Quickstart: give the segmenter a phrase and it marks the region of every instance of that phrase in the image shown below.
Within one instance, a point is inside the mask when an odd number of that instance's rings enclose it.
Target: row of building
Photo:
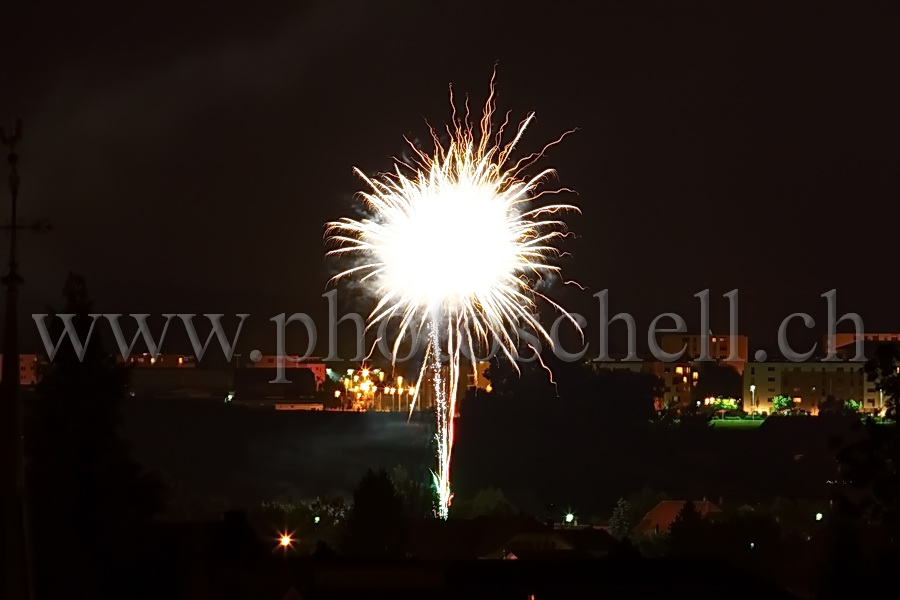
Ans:
[[[857,400],[866,412],[879,413],[884,409],[885,399],[874,383],[869,381],[864,370],[865,362],[855,360],[857,353],[857,342],[861,342],[868,355],[876,344],[900,342],[900,333],[869,333],[863,334],[841,333],[823,340],[823,348],[834,349],[837,360],[824,360],[825,354],[800,362],[781,359],[748,362],[749,339],[745,336],[710,336],[710,357],[720,364],[733,367],[741,377],[743,410],[752,413],[772,413],[774,399],[779,396],[792,397],[796,408],[815,415],[824,401],[830,397],[840,401]],[[602,368],[622,368],[655,374],[663,381],[663,395],[658,401],[664,406],[676,406],[703,400],[692,394],[702,376],[703,363],[696,360],[700,353],[702,335],[667,335],[662,337],[660,346],[664,351],[675,353],[686,346],[683,359],[675,362],[649,361],[638,363],[617,362],[611,363],[596,363]]]
[[[877,344],[891,342],[900,343],[900,333],[841,333],[823,341],[823,347],[835,349],[838,360],[825,361],[823,356],[799,362],[781,359],[762,362],[748,362],[749,344],[747,336],[708,336],[708,356],[718,364],[733,368],[742,379],[742,404],[745,411],[753,413],[772,412],[774,399],[778,396],[792,397],[797,408],[815,414],[823,402],[830,397],[840,401],[857,400],[866,412],[879,413],[885,408],[885,397],[865,375],[863,362],[855,360],[858,341],[869,351]],[[233,371],[249,369],[276,370],[280,359],[273,355],[257,355],[246,361],[235,355],[234,368],[226,370],[197,369],[198,364],[194,357],[186,354],[164,354],[153,356],[146,353],[129,357],[126,361],[135,367],[132,378],[133,386],[153,391],[162,390],[218,394],[221,388],[233,387]],[[673,354],[685,350],[680,360],[669,362],[657,360],[593,362],[592,366],[599,369],[624,369],[656,375],[662,383],[662,396],[657,399],[658,406],[676,406],[703,400],[694,394],[701,378],[704,364],[696,359],[702,354],[704,339],[699,335],[670,334],[661,336],[660,347],[665,352]],[[366,409],[408,408],[414,383],[409,380],[373,380],[380,372],[363,367],[357,371],[335,373],[319,359],[298,360],[289,356],[283,363],[285,369],[306,369],[312,373],[316,388],[321,389],[329,377],[335,384],[342,404],[365,405]],[[38,354],[21,354],[20,359],[20,385],[34,386],[40,378],[46,363]],[[491,382],[484,376],[488,363],[482,363],[469,375],[468,386],[491,391]]]
[[[840,401],[852,399],[860,402],[864,411],[878,414],[884,409],[885,399],[874,383],[868,381],[864,369],[864,362],[855,360],[857,341],[861,341],[867,354],[879,343],[900,342],[900,333],[871,333],[863,334],[839,333],[832,338],[823,340],[823,348],[834,348],[838,361],[823,361],[824,355],[801,362],[782,359],[762,362],[748,362],[749,342],[747,335],[721,336],[709,334],[708,356],[718,364],[733,368],[740,377],[742,390],[740,401],[745,411],[752,413],[771,413],[776,396],[793,398],[796,408],[816,415],[821,404],[830,397]],[[680,406],[704,400],[694,393],[702,377],[704,363],[696,359],[702,355],[703,335],[661,335],[660,347],[665,353],[676,354],[685,349],[681,359],[671,362],[654,359],[635,361],[590,362],[594,369],[622,369],[655,375],[662,382],[662,395],[657,398],[657,408]],[[490,382],[485,375],[489,363],[482,363],[469,378],[468,386],[490,391]]]

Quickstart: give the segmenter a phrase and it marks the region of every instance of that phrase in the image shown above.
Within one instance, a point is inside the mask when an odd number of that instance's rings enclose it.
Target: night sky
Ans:
[[[375,1],[370,2],[102,2],[82,3],[17,2],[4,7],[0,29],[0,120],[23,117],[21,219],[51,218],[55,231],[25,238],[20,244],[24,314],[57,304],[67,271],[84,273],[99,312],[252,313],[242,340],[243,350],[274,343],[271,315],[304,311],[322,320],[326,306],[321,296],[334,267],[324,259],[323,222],[356,214],[354,165],[369,173],[391,167],[390,157],[404,151],[402,135],[425,142],[428,122],[441,123],[449,116],[447,84],[481,106],[496,62],[498,107],[518,117],[538,113],[521,146],[534,151],[569,128],[579,130],[549,152],[543,165],[557,168],[561,184],[575,189],[583,215],[568,218],[578,238],[569,242],[565,273],[589,289],[563,288],[551,292],[564,306],[585,313],[596,328],[594,292],[609,288],[612,310],[634,313],[642,332],[658,312],[677,311],[696,327],[699,304],[692,294],[711,288],[714,325],[728,319],[723,292],[740,288],[742,332],[751,335],[752,350],[773,343],[781,319],[797,309],[811,313],[822,327],[797,341],[824,335],[825,291],[838,288],[838,310],[860,312],[870,330],[900,330],[895,308],[900,149],[900,11],[894,2],[492,2]],[[26,350],[38,350],[34,325],[23,318]],[[9,209],[4,187],[0,207]]]

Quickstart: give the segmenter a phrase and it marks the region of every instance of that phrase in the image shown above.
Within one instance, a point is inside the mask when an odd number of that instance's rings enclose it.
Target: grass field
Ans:
[[[740,429],[753,429],[758,427],[763,423],[764,419],[742,419],[728,420],[714,419],[712,422],[713,426],[717,428]]]

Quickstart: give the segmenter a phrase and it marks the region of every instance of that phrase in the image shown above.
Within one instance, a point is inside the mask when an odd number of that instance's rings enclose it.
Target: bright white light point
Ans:
[[[817,512],[819,513],[816,513],[815,518],[816,521],[821,521],[823,517],[823,515],[821,512]]]
[[[494,286],[502,285],[519,266],[519,249],[515,228],[515,212],[497,197],[495,190],[458,181],[454,188],[442,184],[442,189],[426,189],[416,209],[397,216],[386,225],[393,243],[378,247],[377,256],[385,266],[382,281],[387,288],[405,290],[410,303],[423,307],[437,307],[444,303],[454,305],[473,297],[489,295]]]
[[[574,516],[572,513],[568,513],[565,517],[566,524],[567,523],[572,523],[574,520]]]
[[[282,534],[280,538],[279,544],[283,547],[290,547],[293,541],[292,537],[288,534]]]

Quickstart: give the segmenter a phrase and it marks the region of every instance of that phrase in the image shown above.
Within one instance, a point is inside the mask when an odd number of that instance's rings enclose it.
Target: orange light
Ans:
[[[485,389],[487,393],[491,393],[493,388],[491,384],[488,384]]]
[[[156,359],[155,357],[151,357],[150,360],[150,364],[152,365],[156,363]]]
[[[335,398],[339,398],[341,394],[342,393],[338,390],[335,390],[334,395]]]
[[[183,357],[179,356],[177,360],[178,364],[179,365],[183,365],[184,361]]]
[[[694,380],[697,380],[698,378],[698,372],[694,371],[692,376]]]
[[[683,374],[684,370],[683,367],[679,366],[675,369],[676,374]]]
[[[279,545],[282,547],[286,548],[291,546],[293,542],[293,539],[290,534],[285,533],[280,536]]]

